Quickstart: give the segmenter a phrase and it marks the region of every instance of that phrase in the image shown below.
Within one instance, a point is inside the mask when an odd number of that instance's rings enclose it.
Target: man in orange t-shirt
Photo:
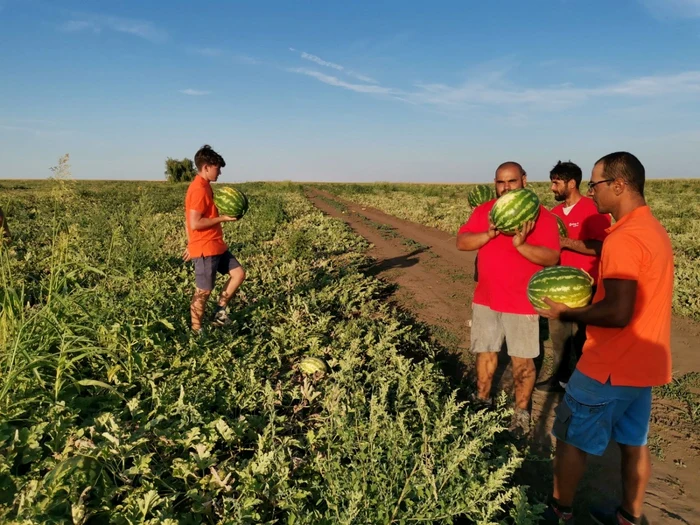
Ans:
[[[201,325],[207,301],[214,287],[217,272],[228,275],[229,279],[219,297],[213,324],[220,326],[232,323],[226,311],[228,303],[245,278],[245,273],[240,264],[228,249],[223,238],[222,222],[236,221],[234,217],[220,216],[213,200],[213,193],[210,183],[216,181],[221,173],[221,168],[226,166],[224,159],[206,144],[195,154],[195,162],[198,172],[195,178],[189,185],[185,200],[186,228],[188,243],[182,259],[186,261],[192,260],[194,264],[196,289],[191,302],[191,318],[192,330],[201,334]]]
[[[628,525],[641,523],[645,490],[651,474],[651,460],[647,443],[651,406],[651,388],[671,382],[670,337],[674,271],[672,246],[667,232],[651,212],[644,198],[645,169],[639,160],[628,152],[616,152],[601,158],[594,166],[589,184],[589,193],[601,213],[611,213],[616,222],[610,227],[602,248],[597,289],[591,305],[573,309],[545,298],[550,308],[537,310],[544,317],[585,323],[588,329],[582,356],[567,385],[564,398],[555,411],[556,415],[552,433],[557,440],[553,496],[545,515],[547,523],[573,522],[572,505],[577,485],[585,470],[586,454],[602,455],[612,439],[620,445],[622,460],[623,501],[613,514],[593,508],[591,516],[596,524]]]

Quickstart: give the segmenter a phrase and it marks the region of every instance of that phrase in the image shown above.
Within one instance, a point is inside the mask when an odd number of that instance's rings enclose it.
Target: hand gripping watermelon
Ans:
[[[501,233],[508,235],[514,235],[516,228],[520,229],[525,222],[537,219],[540,211],[540,200],[534,192],[526,188],[512,190],[500,196],[495,203],[490,213],[490,220]]]
[[[314,357],[306,357],[300,362],[299,367],[303,373],[311,375],[317,372],[326,372],[327,368],[326,363],[322,360],[318,358]]]
[[[568,231],[565,222],[558,215],[554,215],[557,221],[560,237],[568,237]]]
[[[246,195],[236,188],[228,187],[214,189],[214,202],[218,210],[220,215],[232,216],[238,219],[242,218],[248,210],[249,205]]]
[[[530,303],[536,308],[548,309],[550,307],[542,300],[547,297],[556,302],[563,303],[572,308],[588,305],[592,295],[593,278],[584,270],[568,266],[554,266],[544,268],[533,275],[528,284],[527,293]]]
[[[484,185],[476,185],[468,194],[467,199],[469,204],[471,208],[475,208],[478,206],[495,198],[495,191],[492,186]]]

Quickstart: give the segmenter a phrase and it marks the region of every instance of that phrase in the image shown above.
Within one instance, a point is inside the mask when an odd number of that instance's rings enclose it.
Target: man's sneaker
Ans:
[[[563,509],[554,503],[550,503],[550,504],[542,515],[541,522],[545,525],[574,525],[574,517],[571,509]]]
[[[227,313],[225,308],[217,307],[212,324],[212,325],[217,326],[223,326],[230,325],[232,322]]]
[[[554,379],[548,379],[550,380],[543,381],[535,385],[535,390],[545,392],[563,393],[566,390],[561,386],[561,382]]]
[[[593,522],[599,525],[641,525],[648,522],[644,517],[636,518],[619,507],[612,511],[607,509],[595,508],[590,509],[590,515],[593,520]]]
[[[530,430],[530,415],[528,411],[519,408],[515,408],[510,429],[512,431],[522,432],[523,435],[527,435]]]

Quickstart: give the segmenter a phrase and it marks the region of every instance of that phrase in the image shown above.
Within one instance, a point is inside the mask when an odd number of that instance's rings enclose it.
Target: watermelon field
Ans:
[[[652,211],[669,232],[674,248],[675,266],[674,313],[700,321],[700,205],[695,197],[700,194],[700,180],[695,179],[679,180],[650,180],[646,182],[645,195]],[[377,183],[373,184],[315,184],[320,188],[354,202],[374,207],[394,216],[454,234],[469,216],[468,194],[474,185]],[[527,185],[537,193],[545,207],[550,208],[556,205],[548,182],[535,182]]]
[[[366,242],[340,221],[322,214],[306,200],[300,186],[289,184],[241,184],[251,208],[241,221],[224,225],[227,241],[247,271],[247,279],[230,305],[233,326],[195,336],[188,330],[189,300],[195,282],[192,268],[181,260],[185,239],[182,210],[185,184],[130,182],[76,182],[60,179],[44,181],[0,181],[0,204],[7,216],[14,239],[0,247],[0,523],[148,524],[241,523],[534,523],[542,507],[515,478],[527,452],[506,433],[509,411],[475,412],[466,389],[455,390],[440,366],[444,351],[410,315],[385,301],[386,284],[364,272]],[[316,372],[300,363],[309,356],[323,361],[329,370]]]

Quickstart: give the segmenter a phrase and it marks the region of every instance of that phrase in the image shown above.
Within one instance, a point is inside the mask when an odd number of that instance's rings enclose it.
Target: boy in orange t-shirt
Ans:
[[[556,417],[552,432],[557,441],[554,469],[554,487],[551,502],[545,513],[546,524],[573,523],[572,505],[577,486],[585,470],[587,454],[603,455],[611,439],[620,445],[622,461],[623,498],[621,504],[612,514],[593,508],[590,513],[594,523],[605,525],[635,525],[641,523],[645,491],[651,474],[651,461],[647,440],[651,411],[652,387],[671,382],[670,335],[674,272],[672,246],[667,232],[651,212],[644,199],[645,170],[639,160],[628,152],[617,152],[605,156],[595,164],[587,187],[600,213],[611,213],[616,222],[607,230],[608,234],[603,243],[596,292],[591,305],[573,309],[545,298],[550,309],[537,309],[543,317],[586,323],[587,337],[581,358],[567,385],[565,396],[555,411]]]
[[[213,193],[210,183],[216,181],[221,173],[221,168],[226,166],[224,159],[206,144],[195,154],[195,162],[198,172],[195,178],[189,185],[185,200],[185,218],[188,243],[182,258],[186,261],[192,260],[194,265],[196,289],[191,302],[191,318],[192,330],[201,334],[201,325],[207,301],[214,287],[217,272],[228,275],[229,279],[219,297],[213,324],[221,326],[231,323],[226,311],[228,303],[245,278],[245,273],[240,264],[228,249],[223,238],[222,222],[236,221],[234,217],[220,216],[213,200]]]

